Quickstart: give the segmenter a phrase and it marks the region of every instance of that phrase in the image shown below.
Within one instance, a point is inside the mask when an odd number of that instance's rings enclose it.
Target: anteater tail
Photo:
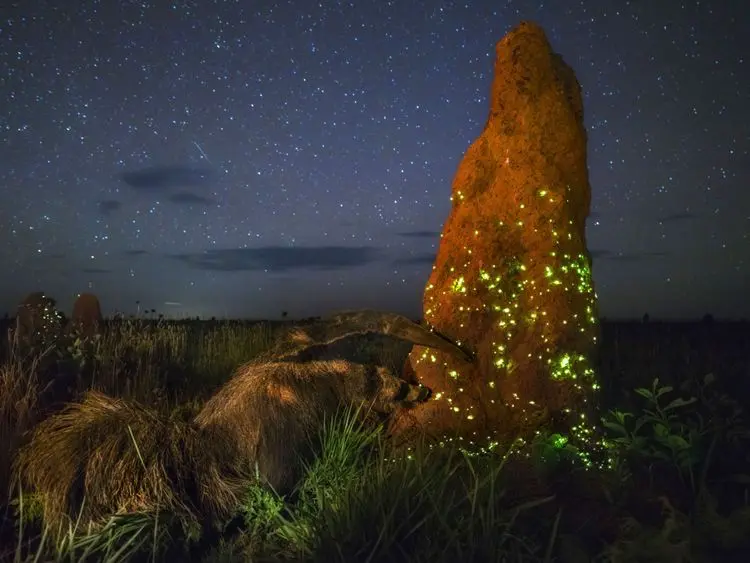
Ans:
[[[80,517],[82,522],[99,522],[113,514],[137,511],[168,511],[174,514],[199,518],[224,519],[233,513],[248,482],[248,473],[243,467],[230,440],[215,428],[200,428],[192,422],[174,420],[136,403],[109,397],[99,392],[88,391],[80,402],[70,404],[62,411],[41,422],[34,430],[29,443],[20,449],[14,464],[14,484],[41,493],[44,521],[54,529],[68,530],[67,523]]]

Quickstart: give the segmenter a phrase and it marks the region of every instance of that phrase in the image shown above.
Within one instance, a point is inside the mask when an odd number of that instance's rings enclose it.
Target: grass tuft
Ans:
[[[669,374],[617,390],[609,383],[612,400],[602,422],[611,469],[584,469],[575,465],[553,435],[540,435],[534,443],[478,455],[460,449],[419,447],[407,454],[393,449],[380,427],[363,412],[347,410],[327,420],[319,439],[320,455],[311,461],[295,491],[285,497],[255,483],[252,473],[231,463],[233,445],[218,433],[209,435],[189,423],[208,396],[241,364],[274,347],[285,327],[262,323],[180,323],[134,320],[106,323],[101,335],[62,334],[31,347],[10,337],[0,348],[0,485],[12,529],[0,529],[0,544],[12,546],[0,558],[17,561],[152,561],[168,559],[214,561],[442,561],[603,561],[620,563],[657,561],[748,560],[750,554],[750,428],[740,394],[718,377]],[[371,362],[400,367],[408,350],[391,347],[382,340],[359,340],[353,352]],[[90,494],[81,496],[84,479]],[[113,423],[120,432],[106,432]]]

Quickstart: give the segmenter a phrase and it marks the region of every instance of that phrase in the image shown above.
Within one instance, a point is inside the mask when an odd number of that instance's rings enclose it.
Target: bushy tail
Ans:
[[[67,522],[80,518],[81,523],[98,523],[113,514],[140,511],[168,511],[176,515],[201,519],[225,519],[233,513],[248,482],[247,474],[232,442],[214,428],[201,428],[190,422],[173,420],[137,404],[90,391],[81,402],[68,405],[64,410],[43,421],[34,429],[30,442],[19,451],[14,464],[15,483],[39,493],[45,523],[56,529],[67,529]]]
[[[371,333],[390,335],[411,343],[443,351],[466,362],[474,362],[473,354],[429,327],[418,324],[399,314],[369,310],[357,310],[355,311],[345,311],[306,325],[293,328],[291,332],[271,349],[257,357],[252,363],[262,363],[283,357],[291,357],[313,346],[330,345],[341,339],[351,336]]]

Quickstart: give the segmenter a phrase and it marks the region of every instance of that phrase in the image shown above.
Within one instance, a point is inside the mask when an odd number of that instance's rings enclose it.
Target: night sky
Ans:
[[[151,309],[169,316],[253,318],[304,317],[338,309],[372,307],[421,317],[421,298],[450,206],[450,185],[461,157],[486,123],[496,42],[524,18],[542,24],[553,46],[574,69],[583,88],[593,201],[587,231],[602,316],[638,318],[648,311],[652,318],[750,317],[750,8],[740,1],[610,0],[537,2],[377,0],[333,1],[52,1],[24,0],[0,6],[0,299],[0,312],[12,312],[26,293],[44,289],[69,313],[76,293],[89,291],[99,295],[105,314]]]

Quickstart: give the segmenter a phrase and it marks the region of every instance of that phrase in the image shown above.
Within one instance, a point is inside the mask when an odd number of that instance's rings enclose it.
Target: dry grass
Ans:
[[[48,350],[24,358],[18,353],[19,345],[17,340],[9,338],[8,348],[11,352],[10,359],[0,364],[0,445],[0,505],[4,504],[11,493],[9,485],[13,455],[20,443],[25,432],[31,428],[39,415],[37,411],[40,393],[42,388],[38,375],[40,365],[52,351]]]
[[[202,517],[227,518],[238,504],[238,497],[248,482],[237,469],[234,445],[219,432],[165,417],[136,403],[108,397],[98,392],[87,392],[81,402],[70,404],[62,411],[46,419],[35,428],[30,443],[19,450],[14,469],[22,485],[40,493],[45,524],[65,529],[70,521],[79,519],[85,523],[103,522],[110,515],[136,512],[166,511],[178,516],[193,519]]]
[[[73,333],[41,350],[27,347],[8,330],[8,339],[0,344],[0,507],[18,494],[12,481],[12,464],[20,447],[38,435],[38,448],[27,451],[25,463],[19,459],[18,469],[28,466],[31,479],[54,493],[44,508],[52,520],[60,520],[63,508],[69,506],[86,471],[91,475],[101,474],[90,488],[86,501],[90,515],[95,515],[126,506],[171,506],[186,513],[199,510],[219,515],[230,504],[237,476],[230,456],[222,452],[227,443],[216,431],[193,429],[177,423],[177,415],[189,420],[201,408],[201,399],[228,378],[235,368],[268,347],[276,332],[269,323],[173,323],[132,320],[105,323],[101,334],[89,339]],[[114,421],[126,419],[131,423],[119,426],[120,433],[108,441],[97,435],[96,418],[115,411]],[[81,404],[40,424],[34,433],[28,431],[58,404],[79,398],[90,391]],[[84,441],[99,441],[98,453],[76,458],[66,448],[84,448]],[[125,452],[110,475],[105,469],[117,453]],[[135,479],[118,481],[118,472],[131,472]],[[167,455],[165,443],[182,445]],[[32,470],[29,456],[36,456],[41,461]],[[127,399],[129,404],[106,397],[100,393]],[[104,493],[111,484],[116,493],[109,496]],[[198,478],[192,468],[198,464],[202,467]],[[154,460],[152,472],[142,470]],[[231,467],[218,468],[219,459]],[[172,465],[163,459],[172,454]],[[166,491],[166,482],[175,494]]]
[[[33,479],[54,492],[47,514],[82,501],[81,484],[88,470],[95,482],[85,500],[89,516],[120,511],[115,528],[129,533],[123,519],[142,516],[123,512],[151,507],[186,515],[220,513],[223,506],[235,505],[239,486],[225,475],[234,470],[239,483],[245,476],[218,447],[209,452],[196,449],[196,443],[217,445],[226,439],[213,425],[202,429],[188,423],[200,409],[203,398],[224,382],[235,368],[268,349],[279,335],[289,332],[281,325],[233,322],[211,323],[162,323],[143,321],[105,323],[103,336],[86,344],[92,361],[84,371],[89,377],[74,378],[76,395],[90,390],[76,408],[87,413],[64,411],[42,423],[35,432],[46,432],[36,454],[44,460],[30,469]],[[480,507],[479,516],[457,504],[465,497],[433,492],[434,481],[422,478],[423,472],[449,466],[438,463],[419,464],[403,480],[385,473],[382,479],[369,472],[364,486],[347,471],[340,480],[326,473],[324,481],[337,483],[330,491],[321,491],[311,502],[294,507],[299,518],[291,520],[281,499],[271,498],[276,517],[267,524],[271,548],[287,532],[285,554],[296,534],[313,542],[311,560],[351,560],[393,544],[395,554],[403,553],[403,531],[413,538],[408,522],[432,522],[425,528],[428,546],[422,559],[432,561],[466,559],[468,548],[478,553],[488,546],[497,557],[508,557],[497,550],[497,530],[505,521],[488,507]],[[742,400],[746,386],[748,338],[747,327],[676,326],[664,331],[654,326],[618,326],[605,330],[601,366],[604,379],[623,389],[622,377],[632,382],[655,373],[684,380],[684,373],[736,373],[737,385],[732,395]],[[3,446],[0,462],[0,484],[6,492],[14,450],[29,438],[22,435],[39,420],[49,394],[40,395],[53,373],[50,353],[22,356],[12,342],[0,343],[0,436]],[[399,370],[410,345],[399,351],[390,341],[366,338],[356,339],[356,355],[364,363],[392,364]],[[56,450],[61,435],[70,448],[99,443],[80,460]],[[287,386],[275,385],[268,392],[288,408],[299,402]],[[611,494],[624,495],[633,488],[641,496],[655,494],[653,482],[628,482],[628,487]],[[101,438],[102,418],[121,421],[114,426],[116,437]],[[352,484],[346,503],[314,500],[345,492],[342,482]],[[561,521],[569,536],[578,527],[573,509]],[[720,456],[723,471],[734,467],[732,451]],[[733,485],[731,499],[740,503],[745,485]],[[179,423],[172,405],[190,402]],[[622,514],[609,505],[600,507],[611,521]],[[734,524],[732,530],[746,539],[747,527]],[[56,480],[55,471],[65,472],[69,485]],[[156,391],[174,386],[166,401]],[[71,552],[66,560],[80,561],[80,551]],[[316,479],[306,477],[307,487],[319,488]],[[249,522],[256,526],[260,515],[253,511]],[[409,468],[388,462],[398,473]],[[250,492],[268,494],[264,488],[251,487]],[[491,498],[483,491],[469,499]],[[328,338],[308,332],[302,338]],[[525,560],[540,561],[539,552]],[[124,398],[113,400],[100,392]],[[504,483],[506,492],[517,488]],[[621,556],[611,560],[636,560]]]
[[[300,473],[300,453],[309,449],[324,420],[343,406],[367,406],[385,414],[397,403],[411,404],[422,395],[420,387],[401,397],[403,382],[387,369],[341,360],[303,362],[247,362],[249,348],[256,354],[273,336],[263,325],[253,329],[225,323],[210,333],[190,331],[186,325],[135,322],[116,325],[95,340],[76,339],[69,349],[90,370],[86,377],[77,379],[82,398],[37,425],[28,443],[17,452],[14,474],[19,484],[40,494],[45,524],[64,530],[66,522],[101,523],[107,516],[124,513],[166,511],[186,520],[219,521],[228,517],[239,504],[238,495],[251,480],[254,472],[277,489],[291,489]],[[176,373],[181,377],[194,370],[227,369],[223,361],[235,361],[243,354],[243,364],[195,418],[170,416],[171,403],[154,390],[162,389]],[[344,322],[340,331],[315,333],[311,342],[324,344],[353,328]],[[418,327],[422,339],[446,346],[445,341]],[[89,377],[91,388],[87,390],[82,383]]]

